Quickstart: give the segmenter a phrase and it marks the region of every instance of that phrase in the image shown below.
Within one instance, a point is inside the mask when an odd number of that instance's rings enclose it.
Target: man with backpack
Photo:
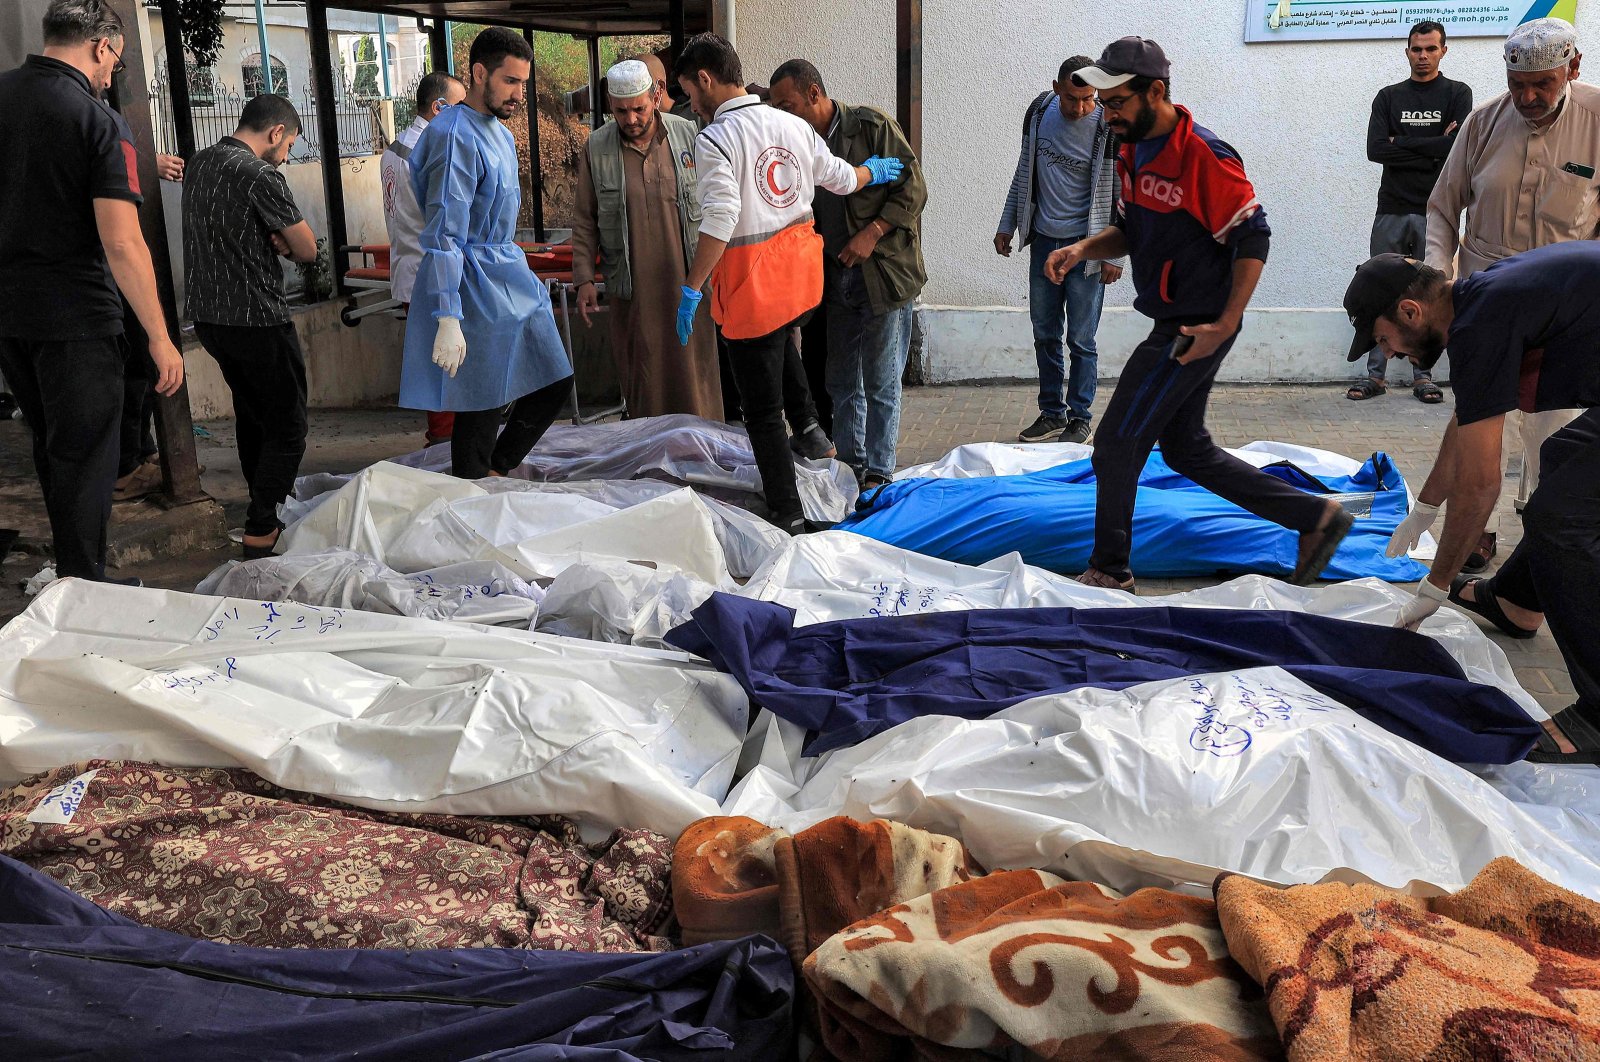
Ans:
[[[1031,251],[1029,269],[1030,311],[1040,383],[1038,419],[1019,434],[1019,441],[1030,443],[1057,440],[1080,443],[1088,439],[1097,379],[1096,335],[1102,311],[1104,287],[1121,278],[1120,261],[1085,261],[1070,271],[1064,283],[1051,283],[1043,269],[1049,254],[1108,227],[1117,193],[1117,142],[1093,90],[1075,74],[1093,63],[1087,56],[1073,56],[1062,64],[1050,91],[1039,95],[1028,107],[1023,123],[1021,152],[994,241],[996,252],[1009,258],[1015,233]],[[1063,321],[1069,365],[1063,356]]]

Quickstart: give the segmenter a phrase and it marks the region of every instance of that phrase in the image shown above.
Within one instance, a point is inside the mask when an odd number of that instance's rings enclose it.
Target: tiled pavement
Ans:
[[[1239,445],[1259,439],[1273,439],[1319,447],[1361,458],[1378,449],[1387,451],[1416,486],[1431,466],[1450,406],[1423,406],[1402,389],[1360,404],[1344,399],[1342,385],[1283,387],[1218,387],[1211,399],[1209,421],[1214,435],[1222,445]],[[1037,415],[1033,387],[1019,386],[929,386],[906,390],[899,457],[902,467],[935,459],[961,443],[1015,439],[1016,433]],[[312,411],[310,440],[302,472],[347,471],[414,448],[420,440],[420,417],[403,411]],[[1509,655],[1523,685],[1552,712],[1572,703],[1572,685],[1552,639],[1543,632],[1535,639],[1519,642],[1493,636]],[[206,423],[212,437],[197,441],[206,489],[226,506],[232,526],[241,523],[246,496],[234,453],[231,422]],[[1,508],[23,508],[19,513],[0,513],[0,526],[33,527],[37,500],[20,423],[0,423],[0,450],[8,459]],[[129,569],[152,585],[186,590],[232,553],[227,551]],[[15,614],[26,604],[15,586],[39,567],[37,556],[12,557],[0,578],[0,620]],[[1501,556],[1506,556],[1520,535],[1520,521],[1510,510],[1509,494],[1502,500]],[[1141,590],[1159,592],[1199,587],[1207,579],[1141,580]],[[1097,408],[1110,396],[1109,386],[1103,386]]]

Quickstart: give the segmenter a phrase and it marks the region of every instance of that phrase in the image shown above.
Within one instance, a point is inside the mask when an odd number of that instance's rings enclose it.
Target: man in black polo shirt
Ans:
[[[317,259],[316,241],[279,170],[302,127],[295,108],[285,97],[262,93],[246,103],[234,134],[195,154],[187,166],[183,207],[184,251],[188,313],[204,348],[219,364],[233,397],[240,464],[250,492],[243,546],[246,560],[271,555],[281,528],[275,512],[292,487],[305,449],[307,389],[305,363],[284,295],[280,255],[301,263]]]
[[[1429,370],[1448,344],[1456,414],[1446,430],[1438,459],[1417,499],[1422,506],[1448,506],[1443,534],[1430,573],[1395,623],[1414,630],[1446,600],[1487,619],[1513,638],[1529,638],[1547,620],[1571,674],[1578,701],[1558,714],[1534,759],[1600,762],[1600,552],[1600,408],[1600,274],[1600,244],[1577,240],[1527,251],[1453,283],[1439,270],[1396,254],[1378,255],[1358,269],[1344,300],[1358,334],[1349,355],[1353,362],[1378,343],[1390,357],[1402,356]],[[1586,411],[1547,440],[1541,452],[1542,478],[1524,511],[1524,539],[1491,580],[1458,575],[1500,497],[1502,421],[1515,408],[1527,413],[1578,408]],[[1407,519],[1390,550],[1412,546],[1423,528]]]
[[[149,253],[138,223],[139,190],[134,151],[99,98],[120,66],[124,37],[121,20],[98,0],[53,0],[43,20],[44,55],[30,55],[23,66],[0,76],[0,223],[0,366],[33,433],[35,463],[50,520],[58,575],[103,579],[107,531],[119,455],[119,428],[123,389],[123,313],[119,287],[148,336],[148,349],[158,371],[157,390],[170,396],[182,384],[183,362],[167,333]]]

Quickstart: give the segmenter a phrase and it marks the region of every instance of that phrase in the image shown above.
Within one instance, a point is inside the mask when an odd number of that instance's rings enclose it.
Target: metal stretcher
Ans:
[[[583,425],[626,412],[625,400],[617,405],[584,415],[578,402],[577,369],[571,330],[571,307],[575,288],[572,269],[572,248],[570,243],[552,244],[519,243],[526,255],[529,267],[547,287],[553,308],[559,305],[561,332],[569,362],[574,368],[571,399],[574,412],[572,424]],[[362,318],[378,314],[394,317],[405,317],[404,304],[392,297],[390,283],[390,249],[388,244],[341,246],[341,254],[361,256],[363,264],[346,270],[345,282],[354,292],[340,312],[340,319],[346,326],[357,327]],[[595,281],[598,291],[605,292],[604,279],[597,274]],[[609,311],[603,302],[598,309]]]

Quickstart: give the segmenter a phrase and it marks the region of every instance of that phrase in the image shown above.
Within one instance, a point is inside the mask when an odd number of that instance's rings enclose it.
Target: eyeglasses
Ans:
[[[1100,104],[1107,110],[1113,112],[1120,112],[1129,101],[1139,97],[1138,92],[1118,97],[1110,97],[1103,95],[1098,96]]]
[[[112,71],[113,75],[119,74],[126,70],[126,66],[119,51],[110,44],[111,37],[101,38],[105,43],[114,56],[116,61]]]

